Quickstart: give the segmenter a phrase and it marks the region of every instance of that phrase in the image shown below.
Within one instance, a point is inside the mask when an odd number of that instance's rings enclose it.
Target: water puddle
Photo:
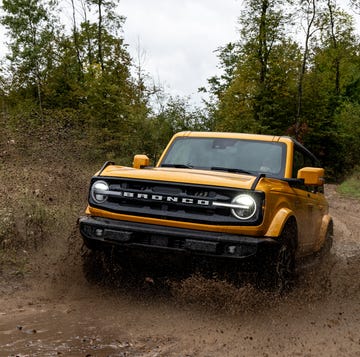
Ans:
[[[22,318],[17,318],[13,319],[11,314],[2,316],[0,324],[0,346],[1,356],[12,356],[22,357],[29,356],[33,357],[68,356],[124,356],[133,346],[127,341],[120,341],[106,331],[107,329],[103,327],[104,321],[100,323],[100,327],[94,325],[92,319],[87,319],[80,315],[67,314],[61,311],[55,312],[45,312],[39,313],[34,310],[33,314],[27,314]]]

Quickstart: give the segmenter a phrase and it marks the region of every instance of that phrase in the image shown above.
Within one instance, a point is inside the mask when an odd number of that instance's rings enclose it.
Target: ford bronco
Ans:
[[[115,246],[127,254],[137,251],[162,253],[165,258],[174,255],[190,256],[194,259],[208,259],[220,262],[252,263],[261,279],[269,280],[281,289],[286,288],[293,281],[297,259],[331,248],[333,226],[324,194],[324,169],[319,167],[319,162],[313,154],[291,137],[233,133],[205,132],[180,132],[173,137],[155,166],[151,168],[147,155],[135,155],[132,167],[119,166],[107,161],[91,180],[86,215],[80,218],[80,230],[85,244],[91,249],[104,249]]]

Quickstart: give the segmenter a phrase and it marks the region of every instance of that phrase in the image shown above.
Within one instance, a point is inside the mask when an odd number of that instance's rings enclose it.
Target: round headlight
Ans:
[[[98,203],[102,203],[106,201],[108,196],[107,197],[106,191],[109,191],[109,187],[107,183],[104,181],[96,181],[92,186],[91,191],[91,195],[94,201]]]
[[[255,214],[257,207],[256,202],[252,196],[245,194],[240,194],[233,199],[232,203],[232,207],[231,211],[233,215],[237,218],[241,220],[246,220],[251,218]]]

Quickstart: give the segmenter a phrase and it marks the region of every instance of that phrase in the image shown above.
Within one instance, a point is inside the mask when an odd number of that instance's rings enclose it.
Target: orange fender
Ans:
[[[292,211],[288,208],[281,208],[276,214],[273,218],[270,226],[265,234],[266,237],[276,237],[280,236],[281,232],[282,232],[283,228],[289,217],[293,216]]]

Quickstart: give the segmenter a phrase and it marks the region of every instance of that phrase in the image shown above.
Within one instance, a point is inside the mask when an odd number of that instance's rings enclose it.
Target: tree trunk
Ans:
[[[307,60],[309,51],[309,42],[312,35],[312,26],[314,22],[316,14],[316,0],[311,0],[312,4],[312,8],[311,17],[307,25],[305,37],[305,45],[303,55],[302,65],[300,70],[298,86],[297,95],[297,108],[295,122],[295,138],[299,140],[301,135],[300,131],[301,125],[302,106],[303,92],[303,82],[306,71]]]
[[[77,60],[78,64],[78,79],[79,81],[82,77],[83,73],[83,68],[81,59],[79,46],[78,39],[78,33],[76,20],[76,16],[75,5],[74,0],[71,0],[72,7],[73,25],[73,37],[74,45],[76,53]]]
[[[103,22],[102,13],[102,0],[98,0],[98,12],[99,16],[98,21],[98,57],[102,72],[104,72],[103,52],[102,45],[102,20]]]
[[[338,52],[338,44],[335,32],[335,23],[334,19],[333,8],[330,0],[328,0],[328,6],[330,17],[331,38],[334,50],[335,50],[334,71],[335,69],[335,95],[338,96],[340,95],[340,56]]]

